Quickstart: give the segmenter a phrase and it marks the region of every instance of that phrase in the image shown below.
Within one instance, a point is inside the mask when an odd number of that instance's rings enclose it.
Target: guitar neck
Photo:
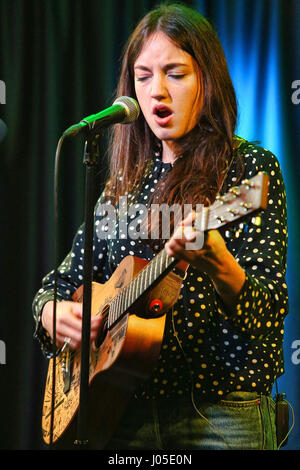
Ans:
[[[110,309],[108,321],[108,326],[109,328],[119,320],[147,290],[154,286],[159,281],[161,277],[165,276],[179,261],[173,257],[169,257],[163,248],[156,257],[151,260],[138,274],[128,285],[124,287],[120,293],[113,299],[110,305]]]

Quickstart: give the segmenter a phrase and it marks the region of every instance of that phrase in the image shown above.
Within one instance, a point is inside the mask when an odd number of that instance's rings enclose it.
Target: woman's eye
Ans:
[[[181,79],[185,77],[185,74],[169,74],[168,77],[170,78],[177,79],[177,80]],[[136,80],[140,82],[146,81],[146,80],[150,78],[152,76],[148,75],[150,76],[142,76],[136,77]]]
[[[142,77],[136,77],[137,82],[138,81],[142,81],[140,82],[144,81],[150,77],[148,76],[144,76]]]
[[[185,75],[183,74],[171,74],[168,76],[175,79],[179,79],[184,78]]]

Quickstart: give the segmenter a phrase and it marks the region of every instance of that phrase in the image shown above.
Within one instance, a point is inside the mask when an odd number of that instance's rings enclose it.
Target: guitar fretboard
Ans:
[[[108,328],[110,328],[124,315],[140,296],[144,294],[159,278],[173,267],[179,261],[174,258],[168,256],[165,250],[161,250],[158,255],[149,262],[128,285],[123,288],[122,291],[111,301],[108,322]]]

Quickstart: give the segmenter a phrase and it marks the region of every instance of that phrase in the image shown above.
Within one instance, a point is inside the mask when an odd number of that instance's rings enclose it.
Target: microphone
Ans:
[[[7,126],[3,120],[1,118],[0,121],[0,144],[5,137],[7,132]]]
[[[121,96],[115,100],[112,106],[96,114],[91,115],[83,119],[78,123],[68,128],[63,134],[63,136],[75,136],[86,129],[90,130],[97,127],[106,127],[112,124],[119,123],[126,124],[134,121],[138,118],[140,111],[140,107],[135,99],[125,96]]]

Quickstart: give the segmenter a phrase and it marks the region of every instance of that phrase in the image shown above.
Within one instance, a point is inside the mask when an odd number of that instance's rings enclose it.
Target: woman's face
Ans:
[[[197,124],[203,101],[203,92],[200,81],[200,73],[197,65],[192,56],[178,47],[162,32],[157,32],[150,36],[146,42],[134,65],[135,91],[143,114],[149,126],[156,137],[172,148],[176,140],[188,133]]]

